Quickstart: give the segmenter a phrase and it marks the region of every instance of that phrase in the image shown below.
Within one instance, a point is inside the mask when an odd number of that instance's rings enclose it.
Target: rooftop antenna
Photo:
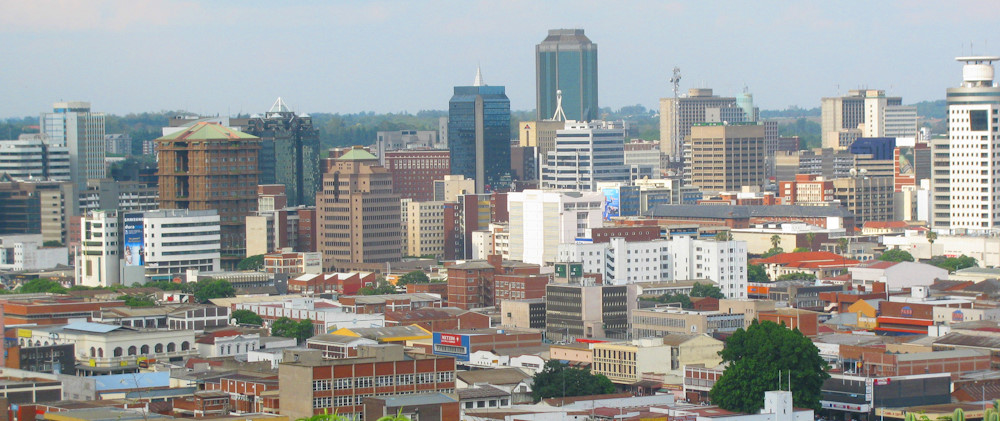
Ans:
[[[551,120],[558,121],[565,121],[566,117],[564,111],[562,107],[562,91],[557,89],[556,94],[557,104],[555,112]]]
[[[679,85],[681,78],[680,68],[675,66],[673,69],[673,74],[669,81],[673,86],[673,91],[674,97],[672,115],[673,119],[672,138],[670,141],[673,146],[672,151],[674,156],[670,158],[676,162],[680,162],[681,150],[679,131]]]
[[[481,66],[477,65],[477,69],[475,78],[473,86],[485,86],[481,72]]]

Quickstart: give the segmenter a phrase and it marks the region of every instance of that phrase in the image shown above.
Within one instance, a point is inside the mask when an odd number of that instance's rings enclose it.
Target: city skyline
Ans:
[[[278,96],[284,96],[293,110],[301,112],[411,112],[446,109],[450,87],[468,85],[479,64],[488,83],[506,86],[513,110],[532,110],[535,103],[534,47],[550,28],[580,28],[601,47],[600,106],[617,108],[638,103],[654,110],[659,98],[671,95],[668,80],[673,66],[682,68],[681,88],[711,87],[720,94],[735,95],[747,86],[763,109],[819,107],[820,97],[841,95],[854,88],[882,89],[911,103],[944,98],[945,89],[954,86],[955,56],[994,53],[984,37],[994,19],[978,11],[985,2],[917,3],[754,5],[728,2],[725,16],[718,13],[719,8],[685,3],[638,3],[609,7],[600,3],[509,3],[497,8],[488,3],[433,2],[429,4],[366,2],[276,4],[264,3],[115,2],[60,3],[4,1],[0,38],[11,60],[0,72],[3,81],[0,96],[19,99],[0,104],[0,117],[32,116],[59,100],[90,100],[95,111],[120,113],[181,109],[202,114],[260,113]],[[191,68],[191,61],[213,64]]]

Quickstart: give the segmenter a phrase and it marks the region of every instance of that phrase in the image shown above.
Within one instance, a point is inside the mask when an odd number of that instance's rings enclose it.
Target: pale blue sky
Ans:
[[[820,98],[858,87],[881,88],[903,97],[904,103],[943,98],[945,89],[960,82],[961,68],[952,58],[969,52],[971,42],[976,53],[1000,54],[997,3],[990,1],[772,1],[487,1],[101,1],[0,0],[0,99],[0,117],[35,115],[59,100],[90,100],[95,110],[116,113],[178,109],[208,114],[264,111],[280,95],[299,112],[414,112],[424,109],[446,109],[452,86],[472,84],[478,62],[489,85],[505,85],[514,110],[534,109],[534,48],[550,28],[579,27],[599,46],[599,105],[616,108],[639,103],[651,108],[670,93],[669,74],[675,64],[683,70],[682,88],[711,87],[721,94],[735,95],[746,83],[761,108],[816,107]]]

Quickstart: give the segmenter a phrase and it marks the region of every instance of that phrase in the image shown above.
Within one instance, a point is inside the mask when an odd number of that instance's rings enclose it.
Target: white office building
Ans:
[[[142,254],[146,280],[168,280],[184,274],[190,269],[195,269],[201,272],[217,272],[221,270],[220,263],[220,218],[216,210],[189,210],[178,209],[143,212],[142,235],[143,242],[139,246]]]
[[[509,251],[510,259],[543,265],[555,261],[560,244],[574,241],[585,236],[588,228],[602,227],[602,210],[604,195],[600,192],[561,191],[555,190],[529,190],[508,193],[509,231]]]
[[[81,223],[81,254],[77,257],[76,272],[76,284],[92,287],[104,287],[120,283],[121,247],[119,237],[119,226],[118,212],[109,210],[91,211],[83,217]]]
[[[6,173],[12,178],[21,180],[28,179],[55,181],[70,181],[71,176],[69,151],[66,146],[53,143],[51,139],[42,134],[21,134],[17,140],[0,140],[0,173]]]
[[[747,245],[745,241],[727,241],[703,240],[677,236],[669,240],[638,241],[628,242],[621,238],[614,238],[606,243],[577,242],[561,244],[558,250],[558,262],[581,262],[585,272],[602,274],[606,284],[618,285],[645,282],[675,281],[699,279],[709,279],[715,282],[728,298],[745,298],[747,286],[746,264],[747,260]]]
[[[44,247],[43,234],[25,234],[23,235],[14,235],[0,236],[0,270],[9,271],[42,270],[54,268],[58,265],[68,265],[68,249],[64,247]]]
[[[595,190],[598,182],[605,181],[628,181],[630,177],[630,167],[625,165],[625,131],[623,123],[619,121],[593,121],[589,122],[567,121],[564,130],[556,130],[555,150],[547,153],[542,169],[541,186],[546,189]]]
[[[71,181],[76,185],[78,191],[85,191],[87,179],[96,178],[105,178],[106,174],[105,154],[105,117],[103,113],[92,113],[89,102],[73,101],[75,102],[58,102],[53,105],[53,113],[41,113],[39,123],[41,132],[49,137],[53,145],[65,146],[68,150],[70,162]]]
[[[1000,88],[994,82],[994,70],[992,62],[1000,60],[1000,56],[973,56],[956,58],[963,63],[963,81],[960,87],[947,89],[949,146],[950,226],[952,231],[961,230],[967,232],[987,232],[1000,227],[1000,139],[998,119],[1000,115]]]

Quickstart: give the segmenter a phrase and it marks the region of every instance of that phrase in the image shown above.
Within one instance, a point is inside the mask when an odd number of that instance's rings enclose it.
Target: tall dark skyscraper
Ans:
[[[450,150],[451,168],[452,174],[460,174],[475,180],[477,193],[504,190],[510,179],[510,103],[503,86],[487,86],[483,84],[481,74],[478,70],[474,86],[458,86],[454,88],[454,94],[449,103],[448,146]]]
[[[598,119],[598,67],[597,46],[586,37],[583,29],[550,29],[547,36],[536,48],[536,100],[537,120],[551,119],[557,107],[557,90],[562,90],[562,107],[568,120],[589,121]]]
[[[260,184],[285,184],[289,206],[315,205],[315,197],[321,175],[319,167],[320,144],[317,130],[313,126],[310,115],[304,114],[297,115],[288,108],[280,97],[263,117],[262,115],[248,119],[246,132],[261,138],[261,148],[259,160],[260,173]]]

